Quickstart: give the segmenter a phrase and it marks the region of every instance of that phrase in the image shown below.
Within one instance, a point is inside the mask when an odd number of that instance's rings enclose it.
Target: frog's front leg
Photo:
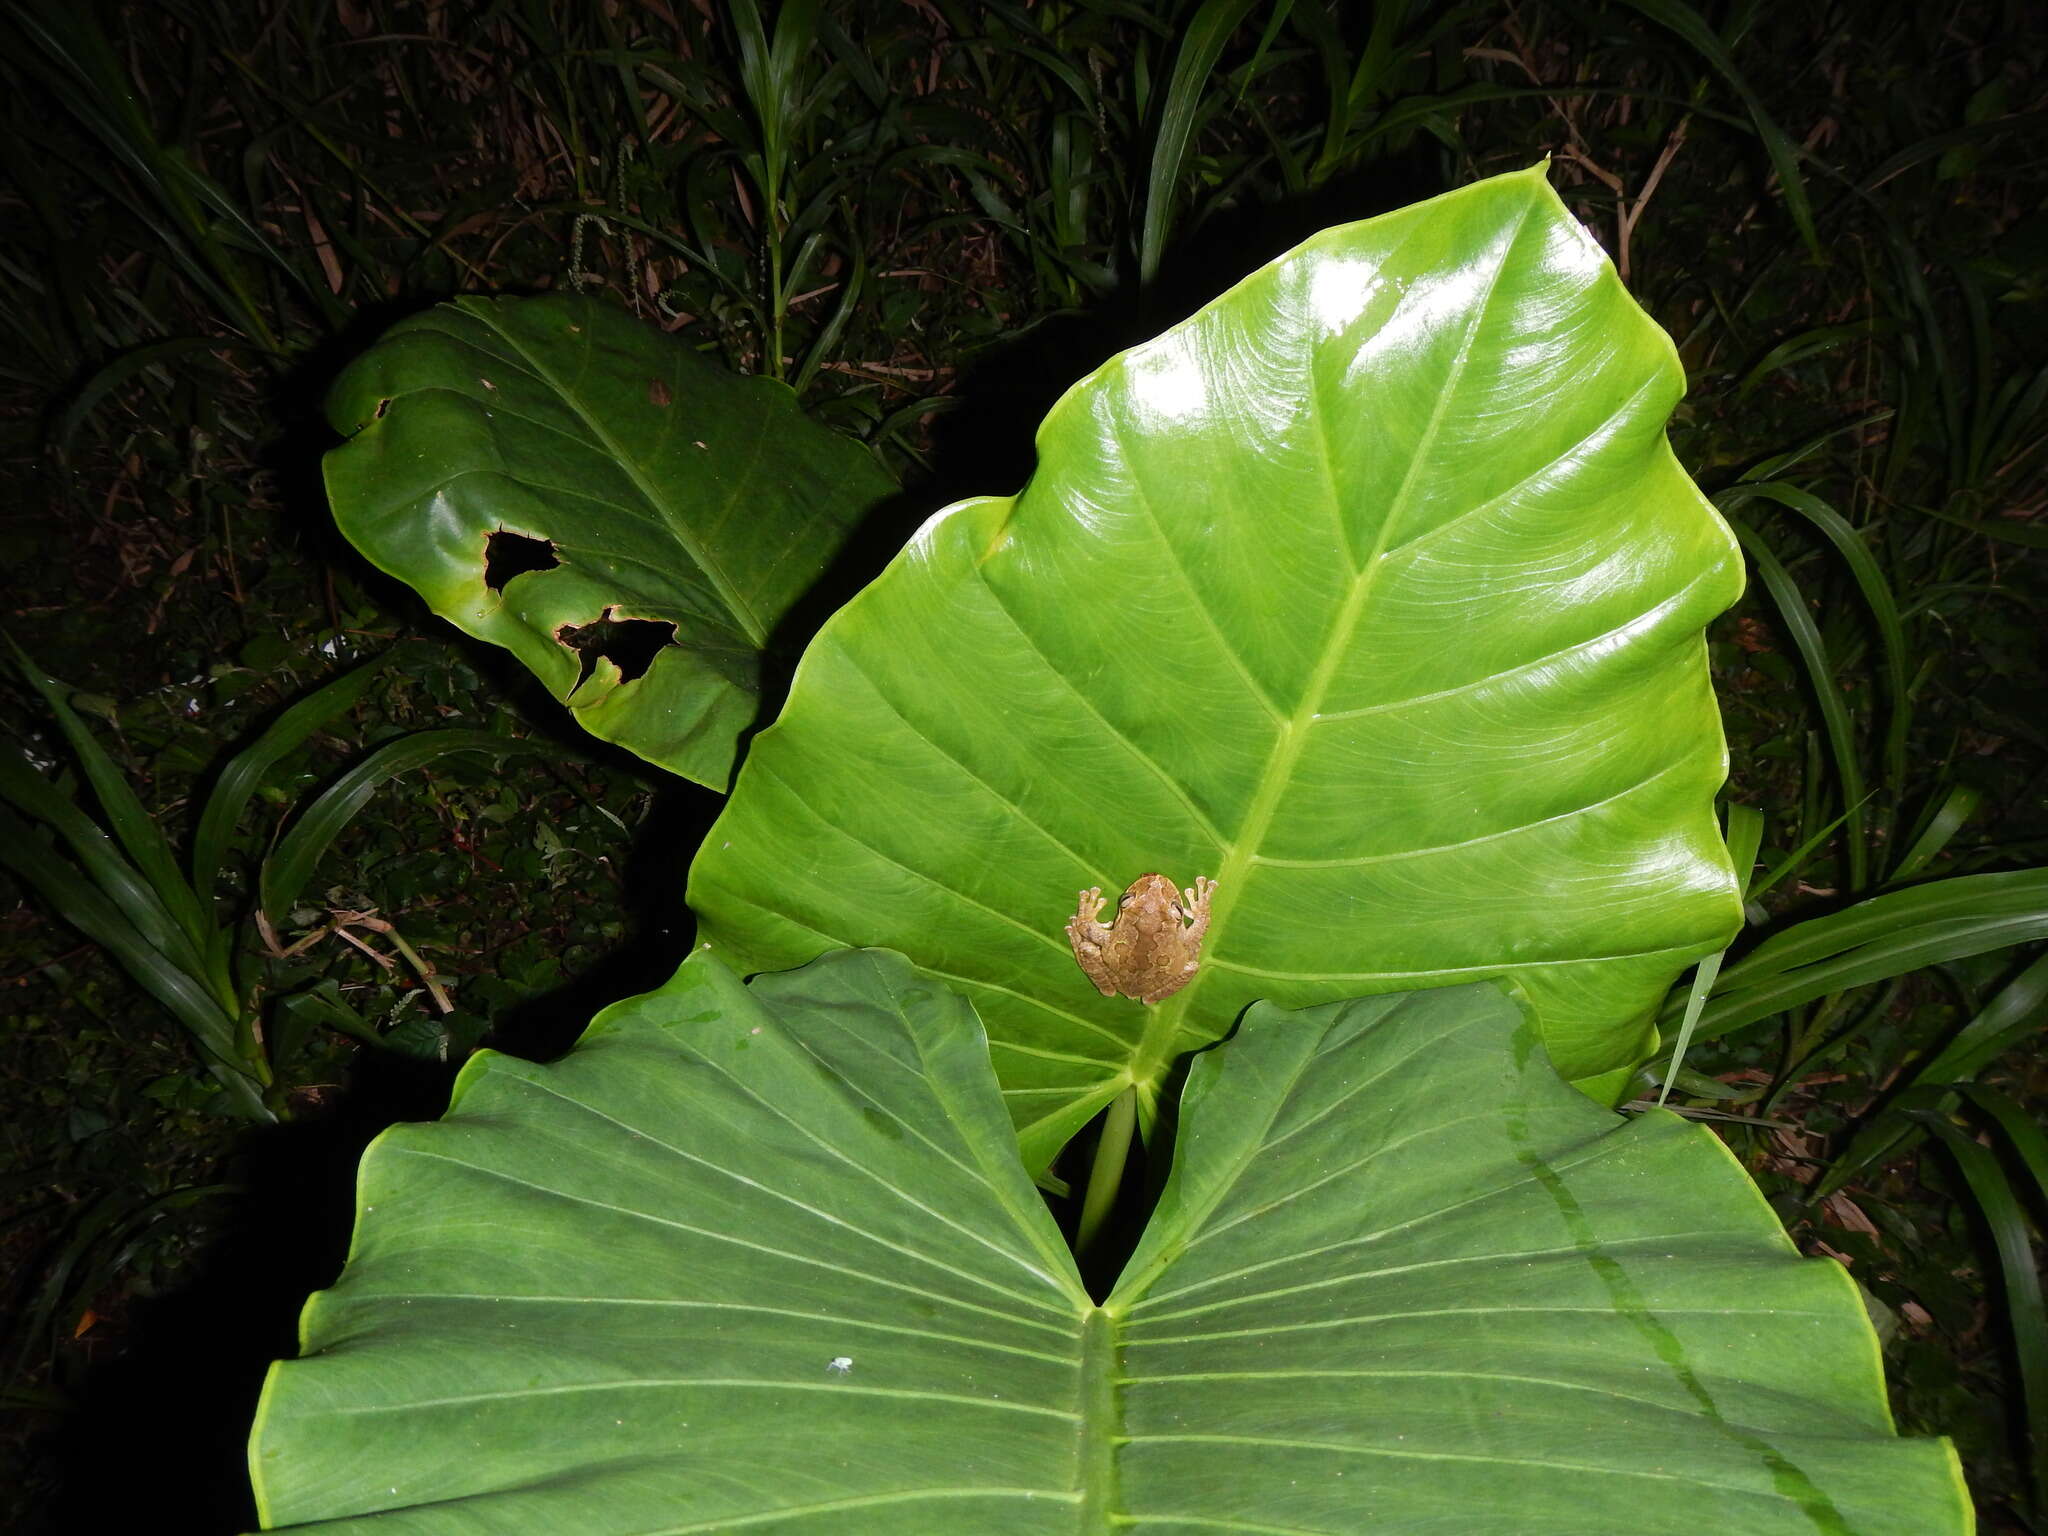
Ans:
[[[1078,944],[1084,940],[1099,948],[1111,935],[1112,930],[1097,919],[1106,902],[1099,887],[1092,887],[1079,892],[1076,916],[1069,922],[1067,931],[1071,940]]]
[[[1112,930],[1098,921],[1105,900],[1098,886],[1079,892],[1076,915],[1069,921],[1066,930],[1077,963],[1091,982],[1103,996],[1116,996],[1117,987],[1103,953],[1103,947],[1111,937]]]
[[[1185,942],[1198,946],[1206,933],[1209,924],[1211,899],[1217,887],[1216,881],[1198,875],[1195,888],[1182,893],[1186,902],[1186,910],[1192,917],[1192,923],[1185,933]]]

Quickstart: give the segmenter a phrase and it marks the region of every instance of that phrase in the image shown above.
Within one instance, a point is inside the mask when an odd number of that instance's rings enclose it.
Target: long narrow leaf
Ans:
[[[1806,858],[1826,841],[1848,819],[1849,811],[1845,809],[1767,871],[1753,883],[1748,892],[1749,901],[1757,901],[1783,879],[1801,866]]]
[[[135,377],[173,359],[196,353],[240,349],[243,345],[230,338],[211,336],[187,336],[126,348],[101,367],[76,390],[52,429],[52,442],[59,457],[67,456],[76,433],[105,397]]]
[[[1914,507],[1916,511],[1983,537],[2027,548],[2048,549],[2048,526],[2040,522],[2016,519],[1981,519],[1968,517],[1934,507]]]
[[[274,920],[282,919],[307,883],[323,854],[356,813],[386,781],[457,752],[486,752],[500,757],[561,752],[553,743],[509,738],[481,731],[429,730],[389,742],[350,768],[308,807],[278,845],[263,869],[260,884],[261,908]]]
[[[2034,1255],[2026,1215],[1995,1155],[1943,1116],[1928,1113],[1922,1117],[1930,1130],[1940,1137],[1956,1161],[1991,1232],[2000,1265],[2007,1321],[2014,1346],[2024,1408],[2030,1471],[2038,1501],[2048,1489],[2048,1308],[2044,1308],[2041,1272]]]
[[[1972,1077],[2022,1037],[2048,1023],[2048,954],[2038,957],[1998,993],[1914,1078],[1915,1083],[1956,1083]]]
[[[2048,1001],[2048,954],[2038,958],[2005,987],[1935,1056],[1924,1063],[1876,1114],[1859,1127],[1847,1148],[1837,1156],[1808,1197],[1809,1204],[1822,1200],[1873,1164],[1895,1158],[1925,1136],[1924,1123],[1914,1112],[1924,1110],[1948,1115],[1961,1100],[1949,1086],[1975,1076],[1992,1060],[2041,1026]]]
[[[1836,681],[1824,641],[1796,581],[1754,530],[1731,516],[1729,522],[1755,566],[1803,660],[1826,731],[1847,818],[1845,838],[1849,885],[1859,891],[1867,884],[1868,859],[1861,808],[1865,795],[1853,728]]]
[[[1789,449],[1766,457],[1744,474],[1743,480],[1770,480],[1797,466],[1835,437],[1847,433],[1859,433],[1866,427],[1890,420],[1895,414],[1892,407],[1884,407],[1840,422],[1813,435]]]
[[[141,986],[194,1035],[210,1071],[222,1085],[236,1114],[268,1122],[277,1118],[263,1102],[261,1080],[241,1063],[236,1020],[225,1012],[195,974],[171,962],[139,934],[113,902],[38,836],[31,826],[0,805],[0,862],[30,884],[58,917],[101,946]]]
[[[1684,1014],[1676,1040],[1670,1053],[1670,1069],[1664,1073],[1657,1101],[1660,1106],[1666,1104],[1674,1079],[1682,1072],[1685,1056],[1700,1016],[1711,992],[1728,949],[1724,948],[1702,959],[1687,990]],[[1740,895],[1745,899],[1762,838],[1763,816],[1752,807],[1731,805],[1727,808],[1726,837]]]
[[[1995,874],[1955,877],[1877,896],[1835,914],[1802,922],[1768,940],[1723,973],[1715,994],[1701,1014],[1697,1038],[1718,1038],[1806,1001],[1854,986],[1891,978],[1922,967],[2048,937],[2048,868]],[[1669,1029],[1682,1017],[1682,1004],[1675,998],[1667,1002],[1658,1024]]]
[[[156,888],[137,872],[98,824],[32,767],[21,751],[10,744],[0,747],[0,798],[61,836],[78,862],[78,870],[117,910],[138,939],[197,978],[207,974],[202,952],[167,910]]]
[[[1726,47],[1699,13],[1681,0],[1626,0],[1634,9],[1679,35],[1731,86],[1744,103],[1781,183],[1788,212],[1808,249],[1817,260],[1823,254],[1798,161],[1799,149],[1772,118],[1760,97],[1737,68]]]
[[[214,925],[187,882],[168,841],[118,768],[71,706],[64,687],[37,667],[17,644],[14,648],[20,671],[44,699],[82,767],[114,834],[164,909],[189,938],[196,951],[204,950]]]
[[[1718,504],[1728,511],[1750,496],[1764,497],[1800,514],[1815,526],[1841,554],[1859,588],[1878,632],[1888,691],[1885,765],[1888,783],[1901,784],[1906,781],[1906,739],[1911,719],[1908,651],[1898,607],[1889,583],[1856,529],[1822,499],[1801,488],[1779,481],[1744,482]]]
[[[2048,938],[2048,913],[1930,924],[1860,948],[1829,961],[1770,978],[1762,984],[1715,997],[1701,1015],[1700,1038],[1716,1038],[1802,1003],[1853,987],[1890,979],[1920,968]]]
[[[1893,883],[1907,881],[1917,876],[1936,857],[1979,806],[1982,798],[1981,792],[1969,785],[1955,785],[1941,800],[1894,867],[1891,877]]]
[[[1959,920],[1992,920],[2015,916],[2048,917],[2048,867],[1998,873],[1950,877],[1875,896],[1836,913],[1803,921],[1767,939],[1724,973],[1724,988],[1752,985],[1764,978],[1835,957],[1857,946],[1884,941],[1916,928]]]
[[[2025,1169],[2029,1180],[2024,1198],[2033,1204],[2037,1213],[2048,1208],[2048,1134],[2023,1107],[2006,1094],[1982,1085],[1973,1085],[1963,1090],[1963,1097],[1997,1123],[2013,1153]]]
[[[1856,321],[1807,329],[1774,346],[1745,374],[1737,390],[1738,398],[1746,396],[1760,383],[1774,372],[1852,342],[1894,333],[1898,328],[1896,322],[1867,317]]]
[[[1150,163],[1143,210],[1139,258],[1139,283],[1147,287],[1156,276],[1171,226],[1182,163],[1200,111],[1204,88],[1227,41],[1257,0],[1205,0],[1186,28],[1166,93]]]
[[[195,835],[192,857],[193,888],[203,900],[211,897],[219,871],[227,856],[239,820],[269,769],[280,759],[355,704],[397,652],[396,648],[328,683],[291,705],[250,745],[228,762],[204,806]]]

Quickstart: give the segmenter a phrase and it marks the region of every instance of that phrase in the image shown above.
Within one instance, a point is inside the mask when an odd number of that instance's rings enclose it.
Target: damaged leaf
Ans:
[[[466,298],[400,323],[341,375],[329,401],[330,422],[350,439],[326,460],[328,492],[341,530],[372,563],[416,588],[440,616],[515,653],[591,731],[689,779],[722,789],[730,774],[737,738],[757,714],[759,657],[780,620],[822,572],[855,522],[894,486],[866,448],[808,420],[784,384],[724,373],[675,340],[592,298],[550,296],[525,299]]]

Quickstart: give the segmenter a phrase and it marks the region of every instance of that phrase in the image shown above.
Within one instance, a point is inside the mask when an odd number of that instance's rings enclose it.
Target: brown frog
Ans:
[[[1139,876],[1119,898],[1114,922],[1106,926],[1097,920],[1105,902],[1099,886],[1080,892],[1077,912],[1066,929],[1077,963],[1103,996],[1124,995],[1148,1004],[1164,999],[1184,987],[1197,972],[1216,882],[1199,876],[1194,889],[1180,892],[1164,875],[1149,873]]]

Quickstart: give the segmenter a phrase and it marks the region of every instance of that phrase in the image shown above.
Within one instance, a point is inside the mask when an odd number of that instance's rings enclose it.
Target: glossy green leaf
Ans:
[[[854,522],[894,487],[867,449],[807,420],[783,384],[725,374],[673,339],[594,299],[464,299],[399,324],[342,375],[328,403],[331,421],[350,441],[327,456],[327,486],[341,529],[374,564],[416,587],[437,614],[517,654],[592,733],[700,783],[725,787],[739,734],[757,714],[759,654],[778,624],[819,576]]]
[[[349,1269],[304,1315],[304,1358],[273,1369],[250,1450],[266,1526],[382,1536],[435,1533],[1093,1533],[1142,1528],[1310,1533],[1944,1536],[1968,1529],[1968,1509],[1946,1445],[1893,1437],[1873,1333],[1842,1269],[1796,1256],[1758,1193],[1711,1135],[1661,1111],[1625,1123],[1558,1081],[1518,1007],[1486,985],[1251,1015],[1235,1039],[1195,1063],[1184,1097],[1177,1162],[1146,1235],[1108,1300],[1093,1305],[1022,1165],[971,1009],[891,955],[845,952],[745,988],[708,957],[691,960],[663,991],[608,1009],[568,1058],[548,1068],[486,1053],[466,1068],[444,1122],[387,1131],[366,1157]]]
[[[1153,342],[1114,359],[1069,391],[1039,430],[1039,469],[1019,496],[969,500],[932,519],[883,575],[828,622],[803,657],[781,720],[760,736],[691,876],[703,936],[737,968],[784,969],[839,944],[897,948],[976,1003],[1035,1166],[1130,1082],[1149,1123],[1171,1062],[1223,1034],[1254,998],[1296,1004],[1509,974],[1534,1002],[1550,1052],[1575,1079],[1629,1068],[1649,1051],[1648,1018],[1678,971],[1734,934],[1740,909],[1711,804],[1726,762],[1700,631],[1741,586],[1734,540],[1673,459],[1662,429],[1683,384],[1673,349],[1550,189],[1539,166],[1311,239]],[[1220,880],[1201,974],[1155,1007],[1098,995],[1074,964],[1063,930],[1081,887],[1118,891],[1144,871]]]

